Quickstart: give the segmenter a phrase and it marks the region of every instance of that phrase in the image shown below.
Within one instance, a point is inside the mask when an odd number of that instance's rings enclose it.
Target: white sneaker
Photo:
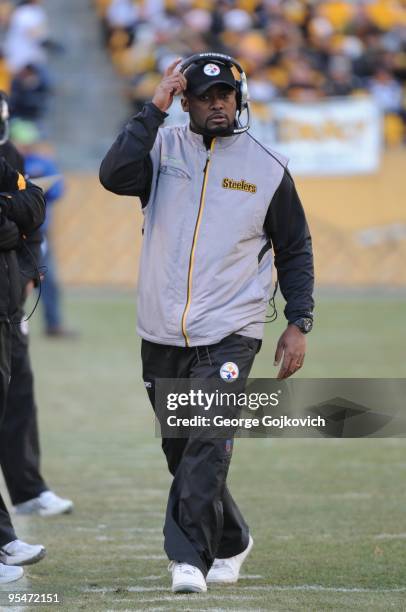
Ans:
[[[15,581],[20,579],[24,574],[23,568],[19,567],[8,566],[0,562],[0,585]]]
[[[20,540],[17,539],[0,548],[0,562],[8,566],[13,566],[28,565],[36,563],[42,559],[46,554],[45,548],[41,545],[30,545]]]
[[[70,500],[61,498],[51,491],[45,491],[37,497],[14,506],[14,510],[16,514],[37,514],[43,517],[47,517],[62,514],[70,513],[73,509],[73,502]]]
[[[172,592],[177,593],[190,593],[207,592],[207,587],[206,582],[201,570],[194,566],[185,563],[181,563],[172,561],[167,568],[172,572]]]
[[[244,561],[253,547],[253,539],[250,535],[247,548],[241,553],[233,557],[221,559],[215,559],[212,566],[209,571],[206,579],[208,583],[235,583],[238,581],[240,569]]]

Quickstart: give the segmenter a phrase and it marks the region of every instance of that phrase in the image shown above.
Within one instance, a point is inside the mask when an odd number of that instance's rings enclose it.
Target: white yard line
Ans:
[[[163,531],[162,527],[117,527],[115,526],[111,528],[114,532],[118,532],[142,534],[160,534],[163,538]],[[81,532],[97,533],[102,530],[109,529],[107,525],[100,525],[98,526],[76,526],[72,528],[76,531]]]
[[[254,580],[261,579],[264,577],[261,575],[240,575],[240,580]]]
[[[151,544],[136,544],[138,543],[130,544],[117,544],[114,546],[114,550],[122,550],[145,551],[149,551],[153,554],[159,554],[162,550],[162,546],[158,547],[159,546],[151,546]]]
[[[236,601],[245,600],[250,601],[258,598],[258,596],[252,595],[232,595],[226,594],[218,595],[207,593],[203,593],[199,595],[204,598],[204,600],[210,599],[219,600],[227,600]],[[186,597],[191,597],[192,600],[196,601],[196,597],[193,595],[170,594],[163,596],[150,599],[140,599],[140,601],[147,603],[151,603],[165,601],[170,601],[174,602],[185,601]],[[138,587],[127,587],[126,591],[129,593],[144,593],[160,591],[165,592],[169,592],[167,587],[148,588]],[[85,593],[99,593],[103,594],[116,592],[117,588],[110,587],[100,588],[90,588],[86,587],[80,590]]]
[[[169,595],[165,597],[155,597],[138,599],[138,603],[161,603],[165,601],[168,601],[174,604],[181,602],[186,603],[190,601],[196,601],[196,594],[188,595],[179,595]],[[208,593],[201,593],[197,596],[202,599],[202,603],[210,600],[218,601],[257,601],[259,598],[251,595],[211,595]],[[256,608],[250,608],[250,610],[254,610]]]
[[[135,555],[131,557],[131,560],[164,560],[168,561],[168,559],[166,555],[154,554],[150,555]]]
[[[162,527],[151,528],[145,527],[131,527],[127,528],[123,528],[123,531],[129,532],[129,533],[133,532],[140,533],[158,533],[162,535],[163,537],[163,532]]]
[[[244,586],[238,587],[239,590],[248,591],[303,591],[326,592],[360,593],[397,593],[406,592],[406,586],[404,587],[383,589],[373,589],[353,587],[325,587],[321,585],[275,585],[263,586],[257,585],[259,586]]]
[[[406,592],[406,587],[391,588],[385,589],[373,589],[353,587],[325,587],[321,585],[308,585],[285,585],[251,586],[240,586],[234,587],[240,591],[254,591],[261,592],[284,591],[300,591],[323,592],[362,593],[399,593]],[[136,586],[127,586],[124,590],[129,593],[168,592],[169,587],[157,586],[150,587]],[[201,595],[205,598],[224,599],[230,599],[234,600],[252,598],[252,596],[238,595],[230,595],[226,593],[222,595],[216,595],[208,593]],[[117,591],[117,587],[84,587],[81,592],[90,593],[108,593]],[[173,595],[169,597],[170,601],[180,595]],[[168,596],[162,599],[167,600]]]
[[[101,529],[98,527],[89,527],[77,526],[73,528],[75,531],[82,532],[97,532]]]
[[[369,499],[376,496],[370,493],[357,492],[353,492],[348,492],[338,493],[326,494],[322,496],[331,499]]]
[[[169,587],[157,586],[152,587],[132,586],[128,586],[123,589],[119,587],[121,591],[123,590],[128,593],[135,592],[152,592],[163,591],[167,592]],[[86,587],[82,589],[82,592],[89,593],[102,593],[117,592],[117,587]]]
[[[230,612],[230,608],[220,608],[214,607],[198,608],[194,608],[194,607],[190,609],[194,612]],[[249,609],[239,608],[238,607],[238,612],[262,612],[263,608],[256,608],[250,607]],[[150,612],[155,609],[149,608],[147,609],[151,611]],[[270,609],[268,607],[267,612],[270,612]]]
[[[347,541],[362,540],[370,538],[376,540],[402,540],[406,539],[406,532],[403,532],[395,534],[388,533],[376,534],[362,534],[347,536],[340,534],[323,533],[311,535],[311,539],[317,541],[331,539],[340,540],[340,542]],[[310,535],[305,533],[301,533],[299,534],[272,534],[271,539],[279,541],[287,541],[295,539],[299,535],[302,537],[310,537]]]
[[[230,608],[207,607],[201,608],[190,608],[189,612],[230,612]],[[140,612],[146,609],[150,612],[168,612],[168,610],[177,610],[176,606],[171,608],[165,607],[160,607],[136,608],[131,610],[131,612]],[[249,608],[238,608],[238,612],[261,612],[265,609],[261,608],[255,608],[251,607]],[[117,603],[127,602],[128,604],[128,599],[118,599],[113,601]],[[108,610],[105,612],[118,612],[115,610]],[[271,609],[267,608],[268,612]]]
[[[390,534],[386,533],[382,533],[375,536],[374,535],[374,539],[379,540],[389,540],[406,539],[406,533]]]
[[[175,594],[166,596],[154,598],[147,598],[139,599],[138,602],[143,603],[158,603],[166,601],[176,603],[191,601],[196,601],[196,594],[190,596],[186,595]],[[255,596],[237,595],[214,595],[207,593],[201,593],[197,596],[203,601],[213,600],[228,601],[254,601],[259,598]],[[251,611],[255,609],[250,608]]]
[[[158,553],[158,548],[157,553],[147,554],[137,554],[131,555],[130,561],[145,560],[163,560],[169,563],[167,556],[163,554]],[[137,545],[132,546],[123,544],[115,546],[114,549],[126,551],[131,550],[138,551],[136,550],[150,550],[154,547],[148,546],[145,548],[141,544],[139,549],[137,549]],[[80,559],[83,561],[90,560],[94,561],[96,559],[100,557],[100,553],[96,551],[92,552],[80,553]]]

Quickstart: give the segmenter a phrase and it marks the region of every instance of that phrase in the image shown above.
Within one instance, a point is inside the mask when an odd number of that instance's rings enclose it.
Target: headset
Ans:
[[[6,94],[2,91],[0,91],[0,145],[4,144],[8,141],[9,137],[9,119],[10,117],[9,112],[8,99]]]
[[[232,134],[240,134],[246,132],[250,127],[250,117],[249,96],[247,78],[242,66],[234,59],[230,56],[225,54],[212,52],[201,52],[193,55],[185,59],[181,64],[179,70],[182,73],[186,73],[187,69],[193,64],[201,64],[211,60],[216,63],[220,63],[230,68],[235,67],[239,74],[241,80],[236,80],[237,90],[237,113],[238,111],[237,126],[232,129]],[[246,124],[240,125],[240,116],[244,110],[247,114]]]

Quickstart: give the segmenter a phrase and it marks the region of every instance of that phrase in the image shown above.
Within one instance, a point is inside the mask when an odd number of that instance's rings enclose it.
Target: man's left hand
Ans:
[[[289,377],[292,375],[302,367],[304,361],[306,349],[306,338],[296,325],[290,324],[280,337],[275,354],[274,366],[278,366],[283,356],[283,360],[278,374],[277,379],[284,379]]]

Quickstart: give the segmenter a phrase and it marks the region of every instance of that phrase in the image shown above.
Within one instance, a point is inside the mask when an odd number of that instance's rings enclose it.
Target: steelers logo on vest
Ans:
[[[218,65],[211,63],[204,65],[203,72],[208,76],[216,76],[220,74],[220,69]]]
[[[237,365],[233,362],[226,362],[221,366],[220,371],[220,375],[223,380],[227,382],[232,382],[238,378],[239,374],[239,369]]]
[[[223,178],[222,185],[223,188],[228,189],[245,191],[243,192],[254,194],[257,192],[257,185],[248,182],[243,179],[238,180],[230,178]]]

